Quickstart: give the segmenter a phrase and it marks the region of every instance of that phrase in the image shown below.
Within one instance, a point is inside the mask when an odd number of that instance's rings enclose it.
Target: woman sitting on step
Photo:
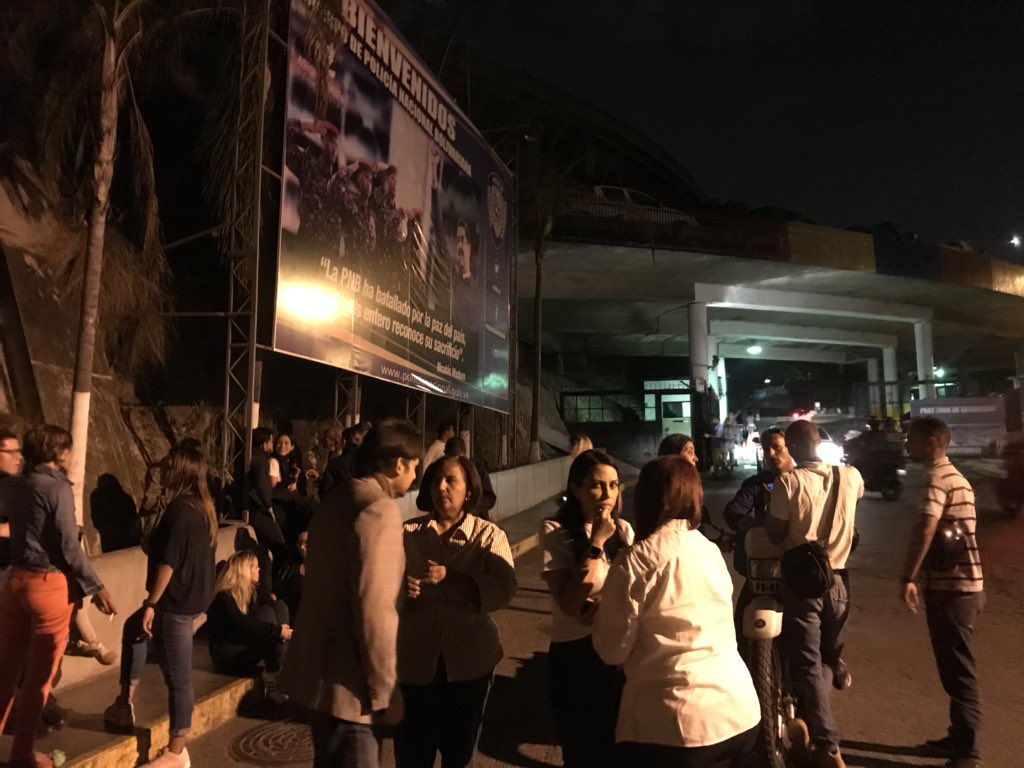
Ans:
[[[272,692],[274,679],[283,659],[287,642],[292,636],[287,605],[281,599],[269,605],[256,605],[256,589],[260,575],[260,567],[255,552],[245,550],[232,554],[217,583],[215,596],[207,612],[207,628],[210,654],[216,671],[223,674],[242,676],[254,675],[262,669],[268,693]]]

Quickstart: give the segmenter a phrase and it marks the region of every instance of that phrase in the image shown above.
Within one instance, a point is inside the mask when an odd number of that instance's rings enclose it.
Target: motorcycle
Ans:
[[[759,768],[785,768],[790,757],[806,757],[809,747],[808,725],[796,715],[796,701],[781,651],[783,609],[782,598],[782,546],[770,543],[763,527],[755,527],[746,532],[747,578],[744,591],[749,599],[742,612],[742,635],[746,642],[746,662],[750,671],[761,708],[761,713],[755,763]]]
[[[901,446],[888,438],[882,443],[874,442],[865,446],[858,445],[857,441],[847,444],[847,464],[856,467],[861,474],[864,481],[865,490],[880,492],[883,498],[889,501],[898,501],[903,491],[903,479],[906,475],[906,457]]]

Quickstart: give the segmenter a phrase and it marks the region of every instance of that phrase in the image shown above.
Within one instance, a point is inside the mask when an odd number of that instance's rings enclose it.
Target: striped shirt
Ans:
[[[957,520],[967,535],[967,549],[957,566],[949,571],[925,571],[927,589],[948,591],[977,592],[983,590],[983,581],[981,561],[976,539],[976,521],[975,496],[971,485],[946,457],[929,468],[922,493],[922,513],[929,517]]]
[[[438,585],[422,584],[419,597],[405,600],[401,609],[398,636],[398,678],[402,684],[425,685],[434,682],[439,659],[443,658],[447,679],[451,681],[471,680],[490,673],[503,655],[497,626],[489,614],[508,605],[517,588],[513,559],[506,535],[497,525],[468,513],[459,524],[442,536],[432,515],[417,517],[403,524],[407,574],[419,577],[427,572],[428,559],[445,566],[448,572],[456,571],[472,578],[479,590],[479,607],[443,580]]]

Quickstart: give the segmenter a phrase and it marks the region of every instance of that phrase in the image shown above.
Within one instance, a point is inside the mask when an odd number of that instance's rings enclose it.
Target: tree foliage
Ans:
[[[36,0],[27,4],[7,4],[0,12],[0,182],[21,221],[0,222],[0,239],[33,255],[50,273],[57,288],[73,307],[81,293],[88,229],[88,213],[94,197],[93,163],[98,149],[97,115],[101,88],[101,59],[105,38],[113,33],[118,53],[115,87],[118,105],[118,133],[99,306],[101,343],[110,363],[127,374],[166,361],[169,330],[168,316],[173,304],[168,262],[163,247],[153,143],[142,107],[147,90],[168,79],[187,79],[190,65],[183,57],[187,42],[241,3],[186,0]],[[226,100],[208,95],[213,124]]]

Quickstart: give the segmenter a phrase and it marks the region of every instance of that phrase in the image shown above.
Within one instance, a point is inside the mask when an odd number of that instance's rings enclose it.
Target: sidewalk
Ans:
[[[133,734],[113,734],[106,731],[102,721],[102,712],[114,699],[118,692],[119,666],[115,664],[100,675],[78,684],[58,687],[54,693],[60,705],[68,711],[69,724],[60,731],[54,731],[36,742],[36,750],[48,754],[57,750],[64,752],[66,768],[125,768],[143,763],[152,758],[168,743],[167,691],[159,669],[155,663],[147,663],[136,697],[136,728]],[[194,647],[193,663],[196,704],[193,720],[192,738],[197,739],[235,717],[242,699],[255,687],[253,678],[233,678],[214,673],[205,641],[197,640]],[[515,559],[537,547],[539,522],[557,512],[562,497],[555,496],[498,523],[506,531]],[[8,756],[12,738],[4,734],[0,739],[0,756]]]

